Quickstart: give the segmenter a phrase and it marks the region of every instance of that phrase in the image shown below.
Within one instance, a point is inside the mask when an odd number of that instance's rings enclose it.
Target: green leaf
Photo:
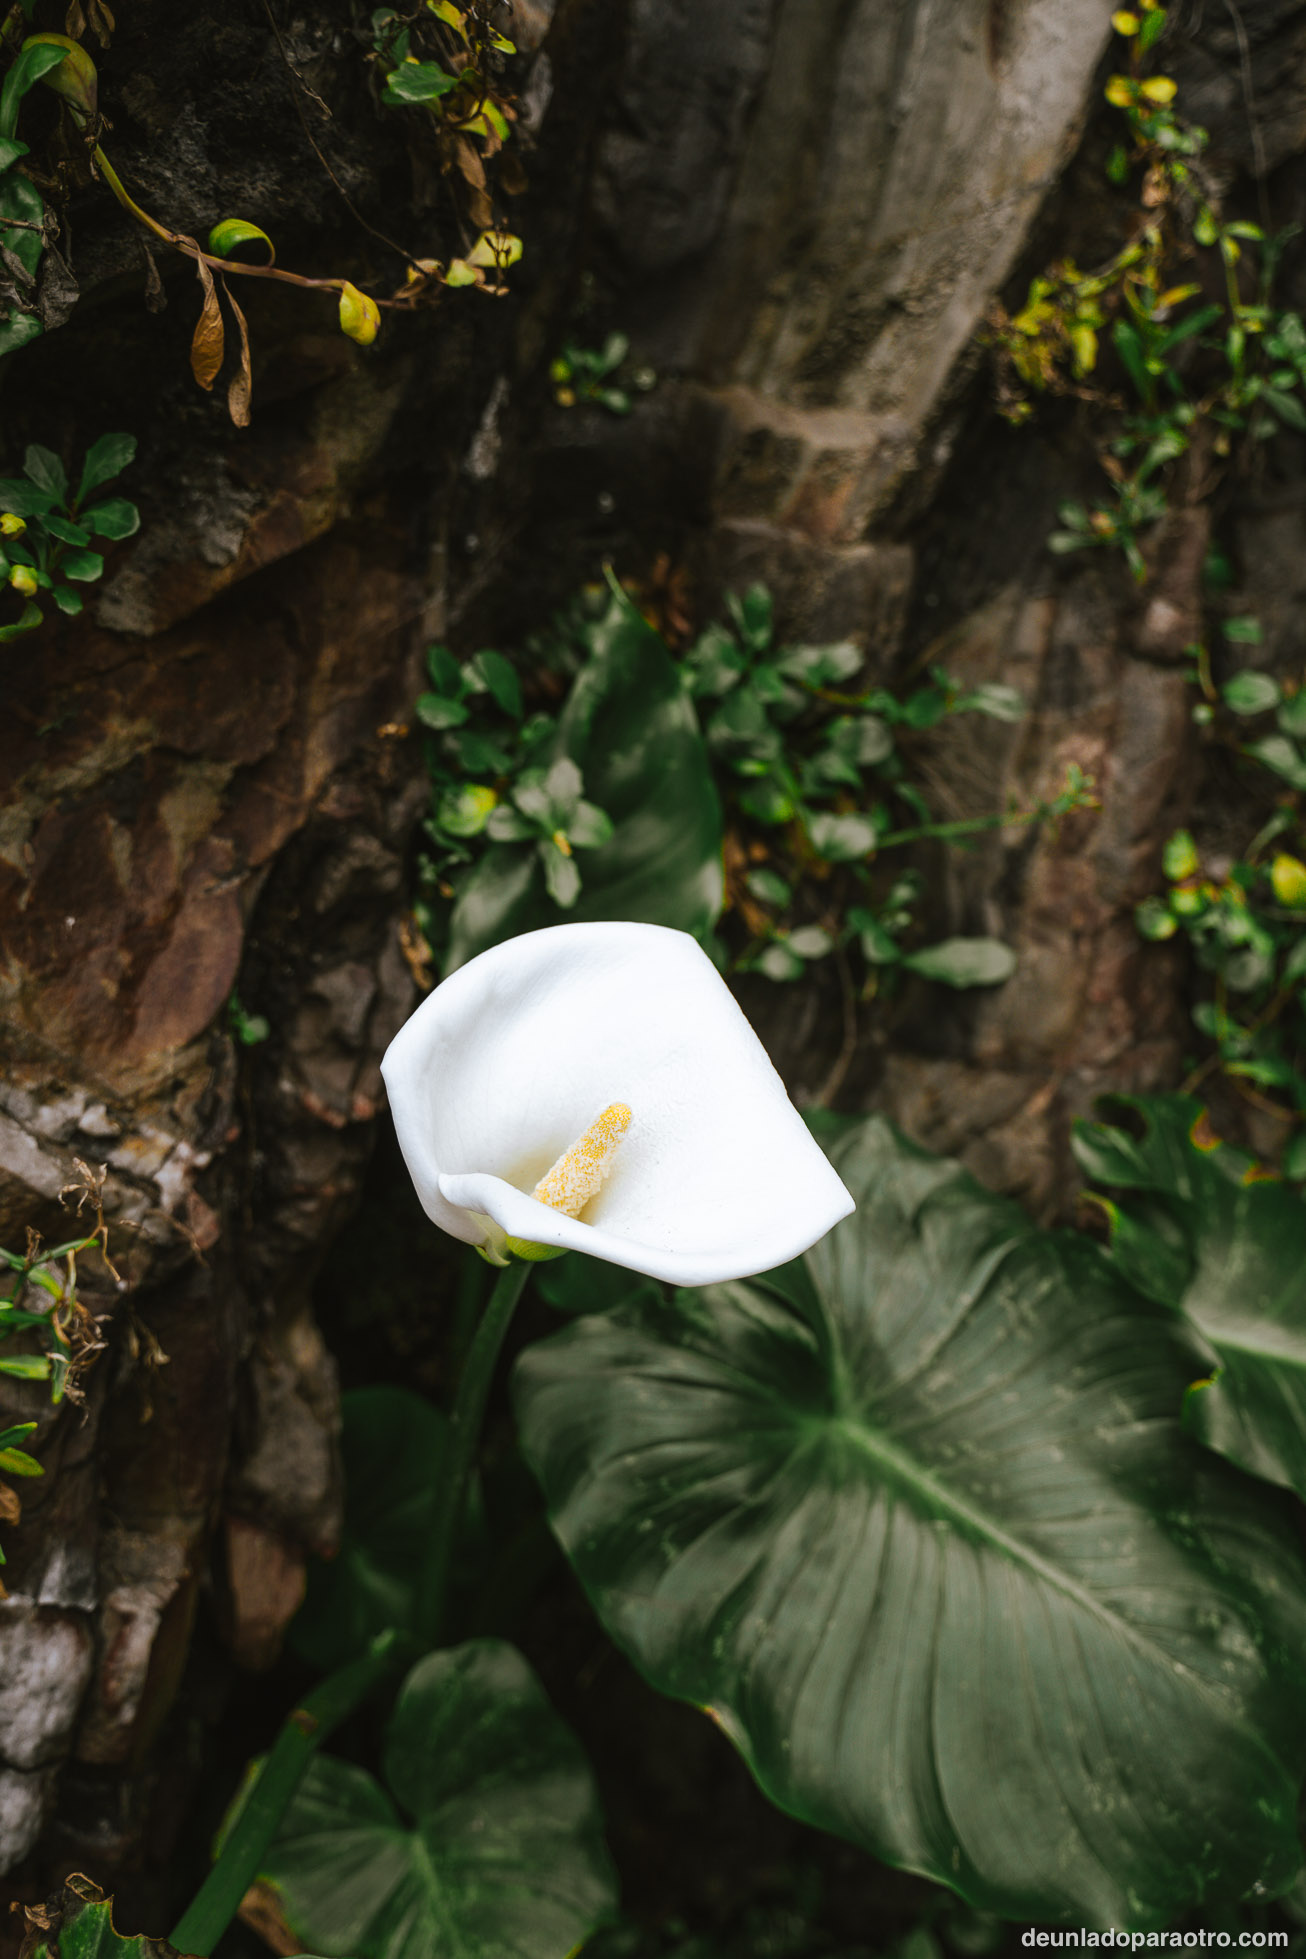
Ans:
[[[864,665],[865,653],[855,641],[844,641],[825,645],[803,646],[786,649],[775,661],[780,673],[813,689],[829,686],[851,678]]]
[[[0,509],[26,517],[34,515],[44,516],[59,500],[53,493],[39,489],[25,479],[0,479]]]
[[[498,803],[496,792],[488,786],[475,783],[464,783],[445,792],[440,798],[437,808],[436,819],[440,826],[454,836],[468,837],[480,834]]]
[[[390,1721],[384,1751],[385,1789],[364,1770],[329,1756],[315,1756],[265,1857],[261,1875],[275,1887],[286,1922],[309,1951],[358,1959],[563,1959],[613,1913],[615,1888],[588,1763],[520,1653],[498,1640],[479,1640],[429,1655],[408,1674]]]
[[[1294,1515],[1182,1434],[1176,1408],[1194,1365],[1173,1318],[1136,1295],[1086,1236],[1038,1230],[1020,1209],[871,1120],[830,1151],[860,1210],[787,1271],[585,1318],[525,1352],[515,1373],[519,1425],[557,1534],[609,1633],[658,1689],[708,1709],[778,1805],[1010,1918],[1136,1927],[1161,1925],[1186,1904],[1284,1888],[1301,1864],[1294,1822],[1306,1723],[1306,1578]]]
[[[38,1424],[33,1421],[13,1425],[0,1432],[0,1449],[8,1448],[24,1441],[37,1430]]]
[[[1263,637],[1260,621],[1253,615],[1224,619],[1221,630],[1226,639],[1234,643],[1260,644]]]
[[[0,628],[0,643],[8,642],[33,630],[41,624],[43,616],[39,607],[33,601],[28,601],[24,606],[18,620]]]
[[[804,962],[784,941],[778,940],[765,947],[755,960],[755,969],[775,983],[788,983],[803,977]]]
[[[1112,330],[1112,338],[1117,351],[1139,395],[1144,402],[1150,401],[1154,391],[1154,381],[1147,368],[1139,336],[1135,328],[1123,321],[1117,321]]]
[[[57,501],[61,501],[67,496],[67,481],[64,467],[59,457],[52,451],[38,444],[30,444],[25,452],[23,465],[25,475],[40,491]]]
[[[59,611],[68,616],[78,616],[84,609],[84,600],[67,585],[56,583],[52,587],[52,596]]]
[[[733,591],[727,594],[727,608],[743,643],[755,653],[760,653],[769,646],[773,627],[771,595],[764,584],[755,582],[741,599]]]
[[[399,1387],[381,1386],[347,1391],[341,1398],[341,1449],[346,1507],[339,1551],[333,1560],[310,1562],[305,1600],[291,1627],[290,1642],[300,1656],[325,1674],[362,1655],[373,1637],[389,1628],[416,1631],[416,1591],[422,1559],[434,1524],[447,1418],[420,1396]]]
[[[44,1380],[50,1378],[52,1371],[51,1358],[47,1355],[22,1355],[9,1358],[0,1358],[0,1374],[26,1380]]]
[[[467,689],[466,678],[458,661],[448,648],[438,644],[434,644],[427,648],[426,663],[433,686],[438,693],[460,700]]]
[[[1010,947],[995,939],[983,937],[972,938],[956,937],[902,957],[903,966],[923,977],[960,989],[1001,984],[1011,977],[1017,966],[1016,954]]]
[[[427,692],[419,696],[415,704],[415,711],[420,722],[429,729],[440,730],[457,727],[468,720],[470,711],[463,702],[441,693]]]
[[[52,513],[44,519],[45,529],[54,537],[67,544],[79,547],[89,545],[91,535],[79,525]]]
[[[831,862],[857,861],[875,851],[878,834],[874,821],[862,815],[819,812],[808,814],[806,828],[813,847],[820,856]]]
[[[29,1454],[19,1449],[0,1447],[0,1471],[22,1477],[38,1477],[44,1475],[44,1467]]]
[[[1296,396],[1266,384],[1261,391],[1261,397],[1273,410],[1284,424],[1300,432],[1306,432],[1306,410]]]
[[[45,215],[45,206],[39,192],[27,177],[16,171],[10,171],[0,178],[0,219],[6,218],[23,220],[20,226],[0,227],[0,240],[8,251],[12,252],[29,274],[35,276],[44,248],[42,226]],[[35,225],[38,229],[26,228]]]
[[[15,139],[0,138],[0,173],[8,171],[12,164],[25,155],[29,154],[29,145]]]
[[[614,834],[614,826],[604,811],[582,799],[566,821],[565,833],[570,844],[575,848],[590,850],[601,847],[610,842]]]
[[[1184,1316],[1205,1342],[1211,1379],[1194,1383],[1184,1403],[1184,1423],[1207,1445],[1255,1475],[1306,1493],[1306,1203],[1277,1180],[1248,1179],[1248,1159],[1224,1147],[1200,1148],[1192,1138],[1204,1108],[1194,1097],[1118,1098],[1144,1128],[1141,1140],[1108,1125],[1077,1124],[1072,1146],[1084,1171],[1119,1194],[1110,1209],[1113,1256],[1127,1278],[1154,1299]]]
[[[69,550],[63,556],[58,566],[64,577],[81,582],[93,582],[102,576],[104,561],[102,554],[87,550]]]
[[[1134,914],[1136,927],[1141,936],[1151,941],[1163,941],[1172,938],[1178,929],[1178,919],[1162,899],[1151,895],[1136,906]]]
[[[275,262],[275,248],[268,234],[252,222],[238,218],[230,218],[221,221],[211,229],[208,241],[209,252],[217,257],[229,259],[243,246],[255,245],[266,249],[264,255],[252,262],[270,265]]]
[[[1278,683],[1272,676],[1249,669],[1239,673],[1223,684],[1221,692],[1225,704],[1234,712],[1243,716],[1252,716],[1276,707],[1281,699],[1281,692]]]
[[[1179,881],[1194,875],[1200,869],[1200,859],[1191,833],[1182,829],[1172,834],[1163,848],[1162,859],[1163,870],[1167,878],[1173,881]]]
[[[15,136],[20,102],[33,86],[67,57],[68,49],[47,42],[24,48],[6,73],[3,86],[0,90],[0,138],[11,139]]]
[[[404,61],[386,77],[384,98],[389,104],[408,105],[431,103],[438,100],[458,86],[456,79],[434,62],[418,62],[410,59]]]
[[[80,512],[81,523],[92,533],[111,540],[118,540],[135,534],[140,528],[139,510],[132,502],[121,498],[111,498]]]
[[[1272,735],[1249,744],[1246,752],[1287,781],[1296,789],[1306,791],[1306,761],[1292,741],[1281,735]]]
[[[791,933],[786,942],[789,949],[804,961],[824,958],[834,950],[835,942],[830,933],[820,926],[801,927]]]
[[[1306,738],[1306,687],[1299,687],[1297,692],[1281,704],[1276,717],[1278,725],[1283,734],[1291,737]]]
[[[539,857],[543,867],[546,890],[556,906],[566,911],[574,907],[581,891],[581,874],[574,858],[562,850],[551,840],[542,840],[538,846]]]
[[[1006,723],[1018,723],[1025,717],[1027,709],[1025,698],[1017,687],[999,683],[986,683],[963,694],[955,704],[954,712],[972,711]]]
[[[497,705],[513,718],[520,719],[523,712],[523,705],[520,678],[511,662],[495,650],[485,650],[475,655],[469,665],[474,681],[490,693]]]
[[[584,628],[591,655],[574,684],[554,737],[553,755],[569,757],[580,767],[587,797],[607,814],[614,827],[611,842],[586,851],[583,889],[567,916],[578,921],[612,918],[664,924],[695,933],[706,931],[719,914],[723,887],[721,814],[707,753],[677,668],[661,639],[625,597],[614,595],[606,614]],[[447,972],[501,939],[558,921],[538,858],[505,844],[489,850],[462,885],[453,911]]]
[[[747,888],[752,896],[762,903],[777,908],[787,907],[793,898],[792,887],[781,875],[767,868],[758,868],[749,873],[746,880]]]

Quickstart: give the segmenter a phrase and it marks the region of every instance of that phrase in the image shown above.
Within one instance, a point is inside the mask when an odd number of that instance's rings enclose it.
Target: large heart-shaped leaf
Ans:
[[[345,1490],[344,1523],[337,1557],[330,1561],[314,1560],[310,1565],[305,1600],[291,1627],[290,1641],[298,1653],[326,1673],[365,1652],[372,1637],[389,1628],[416,1630],[416,1600],[421,1561],[434,1526],[447,1418],[419,1395],[399,1388],[380,1386],[349,1391],[342,1398],[341,1449]]]
[[[664,643],[625,597],[615,595],[607,612],[586,629],[590,656],[574,684],[559,724],[556,755],[570,758],[580,767],[586,799],[607,813],[615,827],[611,841],[578,854],[582,885],[578,900],[563,913],[550,901],[538,853],[512,844],[493,845],[463,883],[452,914],[447,972],[506,937],[558,922],[612,919],[661,924],[702,934],[720,913],[723,886],[721,814],[706,748],[693,709]]]
[[[495,1640],[480,1640],[429,1655],[407,1676],[389,1725],[384,1758],[386,1789],[364,1770],[331,1757],[315,1756],[264,1860],[263,1875],[276,1889],[284,1918],[307,1950],[359,1959],[564,1959],[614,1908],[614,1883],[590,1771],[577,1741],[555,1712],[530,1668],[515,1648]]]
[[[1257,1176],[1247,1157],[1216,1142],[1203,1123],[1203,1107],[1194,1097],[1112,1098],[1133,1112],[1143,1134],[1137,1138],[1117,1125],[1080,1123],[1074,1137],[1075,1155],[1088,1176],[1117,1190],[1119,1201],[1103,1200],[1110,1221],[1112,1256],[1134,1285],[1164,1305],[1183,1313],[1207,1345],[1208,1378],[1193,1383],[1182,1405],[1185,1424],[1211,1447],[1251,1472],[1306,1496],[1306,1205],[1292,1188]]]
[[[707,1707],[740,1749],[765,1791],[787,1810],[952,1886],[974,1904],[1018,1917],[1153,1926],[1194,1900],[1286,1885],[1299,1865],[1295,1812],[1306,1727],[1306,1569],[1285,1499],[1246,1479],[1183,1436],[1176,1409],[1193,1367],[1178,1321],[1134,1292],[1086,1236],[1038,1231],[1020,1209],[870,1121],[831,1150],[860,1210],[785,1273],[580,1318],[521,1357],[516,1386],[525,1447],[546,1489],[555,1528],[607,1628],[656,1687]]]

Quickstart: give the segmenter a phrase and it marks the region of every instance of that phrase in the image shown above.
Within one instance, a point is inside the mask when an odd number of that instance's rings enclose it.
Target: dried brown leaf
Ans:
[[[21,1503],[17,1493],[11,1486],[0,1482],[0,1523],[17,1525],[21,1517]]]
[[[230,381],[228,391],[228,406],[232,421],[237,427],[246,428],[250,423],[252,392],[252,371],[250,342],[246,319],[241,308],[232,295],[225,279],[222,279],[222,289],[236,320],[240,338],[240,353],[238,369]]]
[[[223,363],[225,334],[220,302],[211,270],[201,257],[196,259],[197,270],[204,293],[203,305],[192,342],[190,359],[193,373],[200,386],[206,390],[212,388]]]
[[[486,189],[486,175],[481,157],[474,144],[465,136],[460,135],[455,138],[454,149],[455,161],[460,172],[469,185],[482,190]]]

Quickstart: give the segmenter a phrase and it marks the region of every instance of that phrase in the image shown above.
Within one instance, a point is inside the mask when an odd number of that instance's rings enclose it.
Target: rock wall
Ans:
[[[29,1488],[0,1606],[0,1859],[25,1897],[73,1866],[108,1881],[139,1852],[155,1772],[150,1748],[175,1694],[202,1591],[242,1665],[267,1661],[296,1602],[305,1556],[334,1533],[334,1373],[307,1306],[320,1258],[354,1201],[378,1103],[377,1057],[415,995],[398,933],[408,844],[422,798],[415,743],[403,734],[425,640],[446,628],[468,650],[530,626],[606,553],[643,573],[659,551],[689,573],[702,609],[722,587],[765,576],[792,632],[860,638],[886,676],[939,659],[963,680],[1014,680],[1034,704],[1025,724],[941,731],[920,758],[945,816],[1054,792],[1069,761],[1096,775],[1102,811],[930,860],[940,928],[1000,931],[1022,954],[1009,986],[933,1020],[927,1001],[889,1030],[824,991],[750,999],[800,1096],[838,1079],[849,1107],[877,1100],[918,1136],[1050,1212],[1068,1189],[1057,1138],[1098,1089],[1172,1080],[1184,1029],[1171,954],[1139,945],[1129,917],[1196,777],[1180,654],[1198,615],[1205,510],[1177,512],[1143,601],[1109,565],[1055,565],[1042,547],[1059,497],[1088,488],[1087,446],[1066,421],[1010,433],[993,417],[974,337],[995,292],[1100,223],[1095,126],[1110,0],[560,0],[516,0],[534,141],[517,296],[500,306],[462,297],[356,351],[335,334],[327,303],[260,289],[247,295],[255,352],[254,426],[239,434],[185,372],[196,299],[188,267],[161,259],[168,309],[147,312],[141,237],[94,184],[76,191],[62,245],[83,294],[68,323],[8,363],[0,381],[10,461],[30,439],[75,452],[109,426],[140,434],[141,537],[116,550],[93,616],[2,648],[6,712],[0,723],[0,1243],[67,1230],[57,1198],[82,1161],[105,1170],[105,1207],[125,1286],[88,1267],[107,1342],[81,1408],[50,1415],[36,1389],[0,1389],[0,1417],[37,1416],[48,1477]],[[395,264],[349,211],[429,252],[449,214],[423,145],[368,93],[365,37],[345,0],[306,16],[262,0],[176,12],[135,0],[102,68],[114,161],[179,230],[238,212],[274,231],[285,262],[366,279]],[[1302,10],[1287,0],[1248,0],[1234,25],[1211,10],[1180,13],[1175,72],[1215,132],[1217,171],[1270,170],[1284,219],[1300,199]],[[551,406],[542,373],[577,303],[626,328],[663,380],[629,421]],[[1304,496],[1295,463],[1274,485],[1239,485],[1228,519],[1259,578],[1275,583],[1300,539]],[[226,1019],[232,987],[273,1029],[265,1045],[240,1049]]]
[[[119,1286],[96,1258],[83,1259],[84,1292],[107,1346],[88,1375],[85,1406],[50,1410],[40,1385],[0,1384],[0,1420],[35,1418],[46,1477],[25,1485],[22,1523],[5,1529],[7,1599],[0,1603],[0,1863],[23,1898],[44,1895],[56,1866],[113,1874],[137,1852],[154,1787],[150,1748],[177,1690],[200,1592],[209,1592],[239,1664],[266,1664],[300,1595],[306,1553],[330,1546],[337,1528],[336,1374],[308,1311],[313,1276],[356,1195],[380,1099],[379,1055],[417,996],[399,937],[408,852],[424,796],[418,744],[407,728],[424,646],[443,629],[470,525],[492,511],[494,483],[476,472],[488,405],[530,384],[556,340],[574,273],[595,80],[616,57],[620,24],[588,0],[563,6],[545,56],[552,6],[522,7],[520,83],[535,121],[521,221],[545,247],[506,303],[452,293],[436,311],[394,319],[374,349],[356,349],[336,331],[332,297],[242,287],[254,350],[254,425],[243,432],[192,382],[186,356],[199,302],[190,267],[159,252],[165,311],[147,310],[143,234],[83,171],[59,243],[82,293],[68,323],[6,363],[0,386],[9,469],[31,439],[74,456],[110,427],[137,433],[141,453],[122,489],[141,505],[140,536],[114,548],[88,614],[5,646],[0,734],[0,1244],[71,1235],[61,1189],[99,1171]],[[450,253],[453,215],[416,118],[382,110],[372,96],[363,16],[342,0],[309,18],[250,3],[191,11],[136,4],[100,63],[106,149],[141,201],[175,229],[199,234],[232,213],[260,221],[293,267],[398,285],[403,267],[367,228],[400,234],[415,254]],[[234,1040],[227,1004],[235,990],[272,1028],[258,1048]]]

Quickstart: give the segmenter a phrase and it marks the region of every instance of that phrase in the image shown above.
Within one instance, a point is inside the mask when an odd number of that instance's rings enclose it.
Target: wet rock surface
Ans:
[[[1055,565],[1042,548],[1060,497],[1085,494],[1087,445],[997,424],[972,345],[995,290],[1036,270],[1083,200],[1069,162],[1093,116],[1110,11],[1059,0],[955,6],[940,35],[924,2],[530,2],[518,38],[540,52],[523,79],[539,144],[517,226],[530,241],[515,299],[398,321],[365,353],[335,335],[326,300],[243,290],[255,348],[254,427],[237,433],[185,368],[197,303],[190,268],[160,256],[168,308],[147,312],[141,239],[101,189],[77,190],[62,243],[83,299],[0,378],[11,461],[29,439],[77,453],[109,426],[139,433],[140,537],[114,549],[91,616],[6,647],[0,741],[0,1243],[68,1235],[60,1190],[99,1169],[120,1286],[88,1260],[85,1294],[106,1339],[81,1405],[53,1414],[34,1385],[0,1388],[0,1419],[36,1419],[46,1478],[25,1486],[0,1602],[0,1861],[25,1899],[76,1867],[104,1881],[166,1855],[202,1767],[190,1741],[163,1768],[156,1740],[201,1726],[177,1697],[197,1624],[249,1670],[273,1661],[311,1556],[338,1530],[336,1371],[309,1309],[316,1273],[356,1202],[381,1104],[377,1059],[417,995],[398,933],[423,782],[408,719],[426,641],[444,630],[466,651],[532,627],[608,554],[641,576],[660,550],[685,571],[704,617],[721,590],[765,578],[793,636],[857,639],[885,680],[939,662],[964,683],[1000,678],[1023,688],[1032,712],[1018,727],[967,720],[920,740],[913,757],[940,817],[969,816],[1055,793],[1070,762],[1094,775],[1102,807],[1042,832],[999,828],[970,850],[924,855],[938,932],[996,932],[1020,951],[1017,977],[989,996],[910,992],[891,1022],[848,1004],[833,976],[795,993],[750,983],[746,999],[797,1097],[887,1109],[914,1135],[1050,1217],[1074,1191],[1064,1128],[1101,1090],[1173,1083],[1186,1029],[1173,953],[1139,943],[1131,916],[1200,780],[1180,656],[1200,612],[1205,512],[1177,511],[1144,603],[1111,565]],[[341,200],[417,244],[448,234],[446,194],[405,123],[373,103],[359,25],[342,3],[310,19],[254,3],[186,18],[141,0],[102,66],[114,159],[168,223],[198,232],[237,209],[274,229],[284,262],[365,279],[396,265]],[[1286,216],[1300,203],[1300,8],[1271,0],[1244,9],[1257,130],[1221,20],[1198,24],[1175,54],[1229,180],[1265,158]],[[567,332],[586,256],[618,323],[663,379],[628,421],[550,407],[542,369]],[[1220,515],[1266,608],[1268,661],[1289,659],[1304,502],[1295,454],[1257,485],[1232,485]],[[244,1047],[227,1017],[232,991],[270,1034]],[[339,183],[305,142],[302,110]]]

